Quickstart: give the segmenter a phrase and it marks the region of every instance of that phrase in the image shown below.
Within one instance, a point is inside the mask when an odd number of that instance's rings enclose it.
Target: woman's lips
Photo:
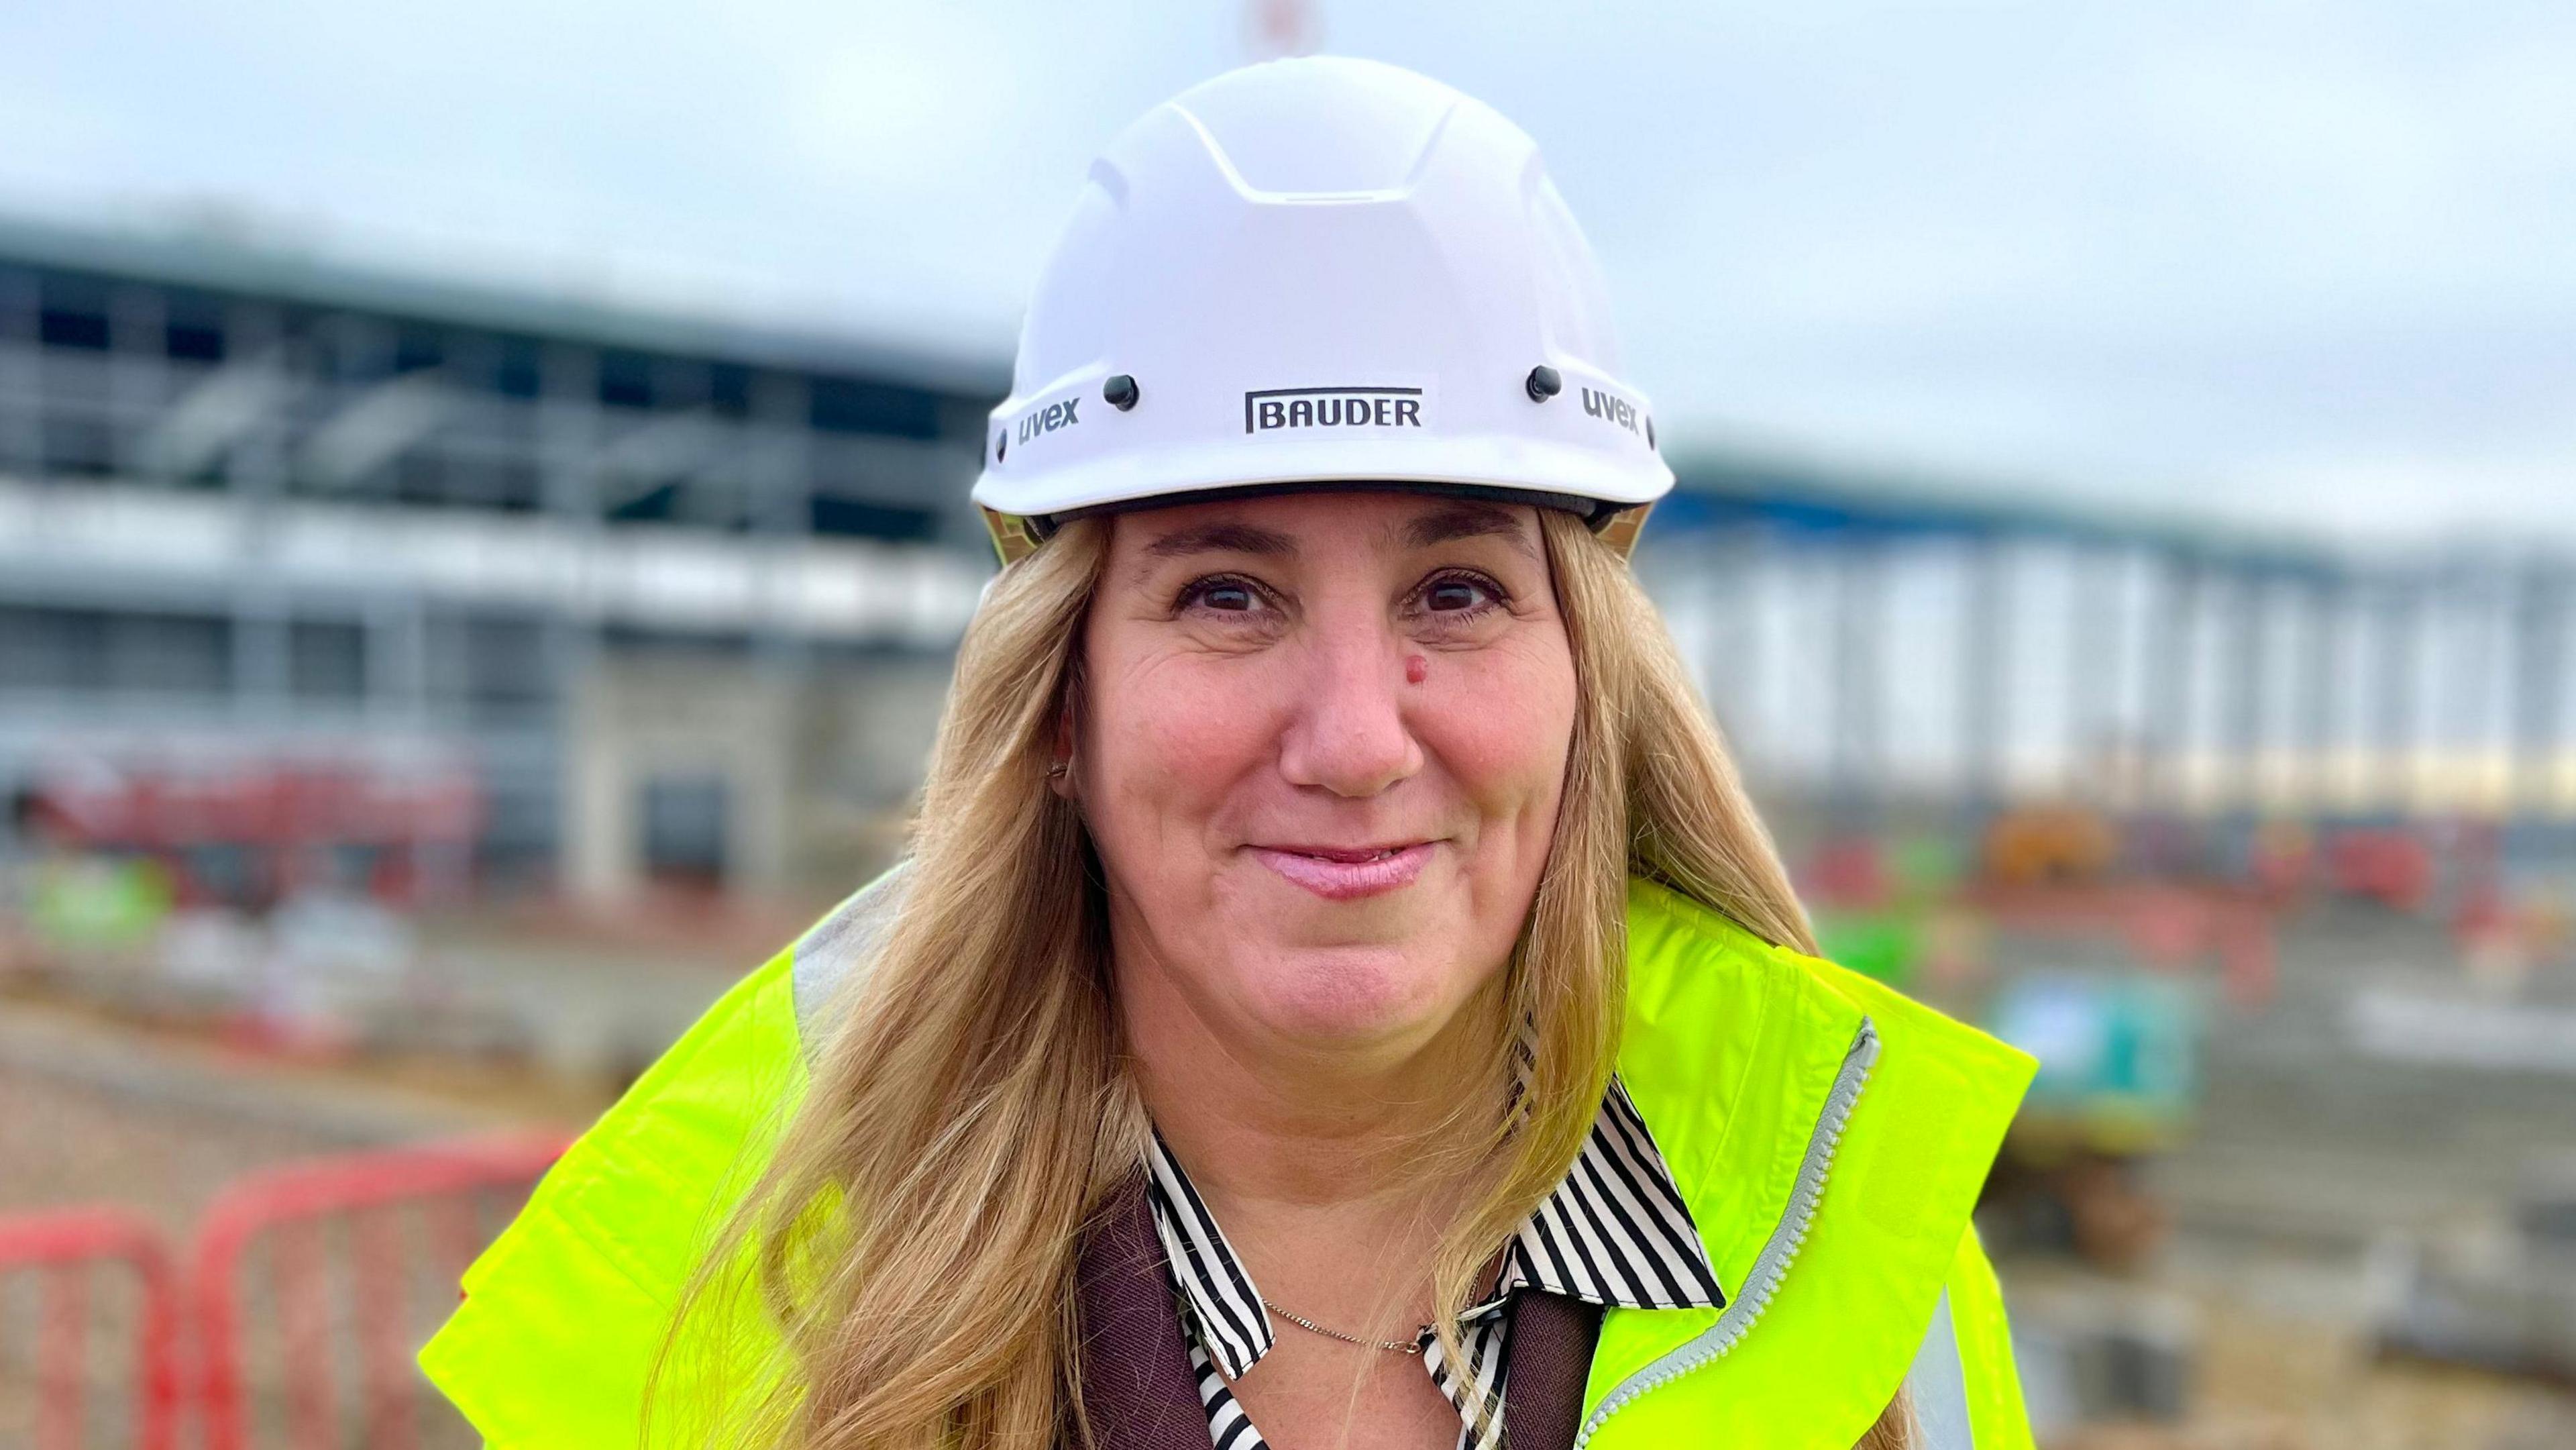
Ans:
[[[1414,883],[1429,860],[1434,843],[1418,842],[1398,847],[1351,849],[1315,847],[1251,847],[1252,853],[1281,877],[1327,900],[1351,900],[1401,889]]]

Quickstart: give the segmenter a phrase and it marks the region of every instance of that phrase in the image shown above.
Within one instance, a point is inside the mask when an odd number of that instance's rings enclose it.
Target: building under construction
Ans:
[[[368,272],[219,239],[74,230],[0,222],[0,774],[21,828],[172,858],[188,890],[257,902],[322,872],[394,895],[522,886],[614,899],[655,878],[772,894],[842,886],[880,854],[918,775],[955,642],[991,564],[966,496],[1005,369],[832,336],[759,330]],[[1892,804],[2068,799],[2111,811],[2240,816],[2560,815],[2576,795],[2564,743],[2569,579],[2558,559],[2520,551],[2367,558],[2318,543],[2145,523],[1703,454],[1649,528],[1641,566],[1760,790],[1853,818]]]
[[[2576,759],[2568,751],[2570,615],[2576,581],[2565,552],[2513,541],[2427,540],[2376,550],[2315,538],[2264,536],[2222,526],[1994,500],[1994,491],[1735,459],[1684,462],[1682,490],[1659,509],[1641,565],[1752,774],[1773,792],[1865,813],[1892,801],[1990,807],[2031,800],[2070,802],[2122,815],[2321,821],[2446,816],[2561,822],[2576,808]]]
[[[18,828],[169,855],[191,892],[257,901],[334,872],[394,893],[522,885],[613,897],[654,876],[775,892],[862,866],[915,781],[955,640],[990,564],[966,501],[983,420],[1004,371],[816,335],[750,330],[363,272],[206,238],[145,237],[0,223],[0,786],[17,801]]]

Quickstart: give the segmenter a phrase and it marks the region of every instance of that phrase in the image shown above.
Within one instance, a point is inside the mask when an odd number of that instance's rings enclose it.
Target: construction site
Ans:
[[[204,1314],[233,1325],[229,1444],[462,1443],[408,1366],[459,1267],[547,1159],[740,973],[897,855],[953,647],[989,563],[959,504],[997,376],[815,339],[720,335],[192,246],[19,228],[0,234],[1,509],[0,770],[10,809],[0,1116],[0,1355],[16,1437],[51,1446],[77,1415],[108,1443],[207,1372]],[[1639,564],[1761,794],[1832,954],[2031,1048],[2045,1064],[1982,1220],[2014,1293],[2031,1409],[2053,1445],[2555,1445],[2576,1423],[2576,1136],[2575,758],[2565,737],[2568,578],[2553,557],[2354,560],[2315,546],[1980,503],[1974,491],[1700,456],[1656,517]],[[47,1270],[44,1245],[109,1226],[151,1247],[148,1276]]]
[[[969,498],[1007,358],[728,322],[302,253],[219,233],[5,217],[0,219],[0,1446],[457,1447],[476,1438],[412,1364],[473,1259],[562,1149],[730,985],[899,858],[959,638],[995,565]],[[1827,954],[2036,1054],[2042,1067],[1981,1202],[2034,1429],[2049,1450],[2531,1450],[2576,1444],[2576,552],[2550,544],[2382,543],[2038,496],[2013,478],[1873,471],[1714,442],[1669,449],[1679,487],[1654,510],[1635,559],[1794,872]]]

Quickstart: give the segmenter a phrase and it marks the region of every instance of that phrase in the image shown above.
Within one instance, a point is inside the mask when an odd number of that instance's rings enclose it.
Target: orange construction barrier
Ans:
[[[478,1204],[486,1194],[526,1191],[551,1166],[568,1142],[557,1134],[519,1134],[312,1160],[252,1174],[227,1188],[208,1211],[192,1251],[188,1294],[200,1363],[199,1390],[207,1450],[248,1450],[253,1441],[246,1362],[252,1249],[262,1247],[283,1343],[286,1415],[293,1443],[303,1450],[327,1450],[345,1443],[334,1368],[335,1310],[347,1309],[360,1364],[363,1441],[372,1450],[410,1450],[418,1441],[407,1287],[418,1264],[405,1250],[404,1223],[410,1218],[426,1229],[439,1281],[451,1286],[482,1245]],[[346,1240],[349,1294],[334,1299],[327,1261],[332,1243]]]
[[[87,1207],[0,1218],[0,1276],[29,1271],[44,1275],[43,1307],[37,1341],[36,1450],[79,1450],[88,1423],[88,1351],[92,1338],[92,1288],[101,1268],[120,1269],[137,1277],[142,1295],[134,1352],[130,1442],[144,1450],[172,1450],[181,1395],[177,1360],[178,1296],[170,1260],[153,1225],[128,1212],[113,1207]]]

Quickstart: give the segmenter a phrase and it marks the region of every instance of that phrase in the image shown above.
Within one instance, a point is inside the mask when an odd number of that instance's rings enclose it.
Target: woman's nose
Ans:
[[[1291,784],[1323,788],[1338,796],[1360,798],[1376,795],[1417,772],[1423,764],[1422,751],[1405,716],[1405,666],[1399,642],[1370,632],[1320,641],[1309,657],[1312,669],[1301,685],[1294,717],[1282,743],[1281,769]]]

